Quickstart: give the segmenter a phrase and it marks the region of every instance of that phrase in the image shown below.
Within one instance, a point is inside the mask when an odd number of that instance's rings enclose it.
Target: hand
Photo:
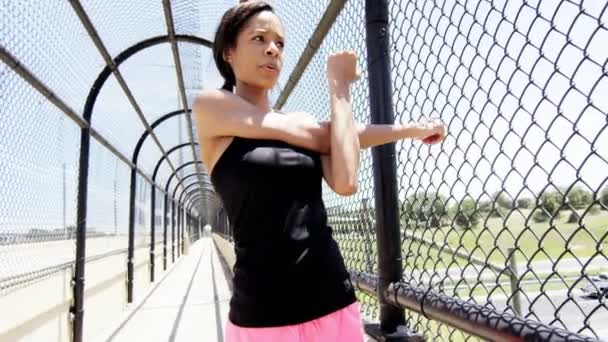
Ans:
[[[421,133],[418,139],[422,141],[423,144],[431,145],[439,143],[443,141],[447,133],[447,126],[439,119],[435,119],[424,121],[420,123],[422,128]]]
[[[349,85],[358,79],[360,75],[357,65],[357,56],[355,52],[351,51],[341,51],[343,52],[333,53],[328,57],[327,66],[327,76],[330,83],[336,83],[341,84],[345,83]]]

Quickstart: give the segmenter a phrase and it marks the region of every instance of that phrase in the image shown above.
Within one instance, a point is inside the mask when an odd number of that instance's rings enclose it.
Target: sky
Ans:
[[[583,1],[584,14],[568,1],[472,1],[391,1],[391,66],[393,73],[393,102],[397,123],[437,116],[449,124],[449,136],[442,145],[429,147],[410,141],[397,142],[399,198],[421,190],[438,191],[457,199],[467,195],[476,198],[504,189],[512,196],[531,197],[551,184],[568,187],[577,180],[595,192],[605,183],[608,152],[607,114],[608,110],[606,63],[608,59],[608,16],[599,1]],[[30,227],[50,229],[74,223],[80,129],[0,62],[0,182],[0,231],[21,231]],[[55,91],[76,112],[81,114],[86,96],[104,63],[67,3],[55,0],[38,7],[27,1],[3,7],[0,42]],[[343,49],[355,49],[365,77],[366,59],[362,1],[350,1],[285,106],[285,110],[309,111],[321,120],[327,119],[329,111],[324,76],[326,54]],[[171,46],[164,44],[143,50],[119,67],[143,114],[151,121],[179,107]],[[124,230],[127,218],[129,168],[94,142],[91,160],[89,224],[105,231]],[[114,6],[98,1],[84,4],[112,56],[148,36],[166,33],[161,4],[133,1]],[[117,81],[112,76],[100,93],[94,113],[94,127],[127,156],[144,128]],[[275,101],[328,2],[311,2],[306,8],[293,1],[272,1],[284,23],[287,37],[285,68],[271,98]],[[195,33],[210,39],[221,14],[234,1],[193,2],[173,1],[178,32]],[[189,103],[200,88],[221,86],[209,49],[180,44],[187,73],[185,77]],[[169,122],[157,131],[160,142],[169,147],[183,140],[188,130],[182,117]],[[352,88],[356,120],[369,123],[367,79],[363,78]],[[355,200],[373,196],[372,166],[369,151],[362,153],[361,190]],[[143,147],[139,165],[150,174],[160,155],[158,148],[149,142]],[[137,224],[142,231],[149,221],[148,206],[140,200]],[[172,158],[175,165],[192,159],[191,149]],[[327,193],[328,206],[343,203],[342,198]],[[138,198],[150,200],[150,189],[142,186]],[[160,180],[166,179],[170,171],[166,166],[160,172]],[[115,24],[122,19],[125,27]]]

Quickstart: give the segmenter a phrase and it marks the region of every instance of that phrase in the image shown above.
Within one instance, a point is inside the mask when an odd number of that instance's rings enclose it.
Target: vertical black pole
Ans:
[[[197,240],[201,239],[202,235],[201,229],[202,227],[201,218],[199,215],[196,220],[197,226],[197,231],[198,237],[197,235]]]
[[[90,146],[90,128],[83,128],[81,131],[81,140],[79,162],[79,170],[77,206],[76,248],[75,265],[73,284],[73,305],[70,310],[73,318],[73,331],[72,340],[75,342],[81,342],[83,335],[84,304],[85,260],[86,243],[87,217],[88,181]]]
[[[171,241],[171,245],[172,263],[176,262],[175,261],[175,231],[176,217],[175,209],[176,211],[176,206],[174,201],[172,201],[172,222]]]
[[[155,237],[155,221],[156,199],[156,188],[154,184],[152,184],[151,195],[151,230],[150,255],[149,253],[150,259],[150,281],[153,282],[155,281],[155,242],[156,244]]]
[[[165,194],[164,199],[163,214],[164,212],[163,219],[163,270],[167,270],[167,231],[169,218],[168,217],[168,194]]]
[[[380,307],[380,328],[383,333],[394,333],[399,325],[405,325],[405,316],[404,311],[388,304],[384,297],[384,292],[390,283],[401,280],[402,274],[402,261],[400,239],[395,149],[395,145],[393,143],[375,147],[372,152],[373,156],[376,213],[376,228],[379,277],[378,291]],[[372,124],[394,124],[390,66],[388,17],[389,19],[388,0],[366,0],[366,21],[370,111]]]
[[[181,206],[179,203],[177,206],[177,234],[176,245],[177,243],[176,249],[178,259],[181,256],[180,243],[181,228],[182,222],[182,213]]]
[[[134,247],[135,204],[136,186],[136,168],[131,168],[130,186],[129,209],[128,236],[128,248],[127,271],[127,302],[132,304],[133,298],[133,276],[134,268],[133,270]]]
[[[179,221],[178,226],[178,230],[177,249],[178,249],[177,253],[178,257],[182,257],[182,252],[181,245],[183,237],[183,230],[184,220],[183,209],[180,204],[178,208]]]
[[[191,233],[192,219],[190,215],[186,212],[187,221],[186,232],[184,235],[185,237],[185,241],[192,238]]]
[[[184,254],[186,242],[186,235],[188,232],[189,218],[185,208],[181,208],[184,213],[184,222],[182,225],[182,255]]]

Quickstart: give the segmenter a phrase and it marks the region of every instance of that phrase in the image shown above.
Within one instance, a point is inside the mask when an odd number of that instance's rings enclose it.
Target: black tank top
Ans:
[[[327,221],[327,214],[322,199],[322,168],[319,154],[278,141],[250,139],[236,137],[216,163],[211,176],[211,180],[225,207],[234,236],[235,244],[236,262],[234,266],[233,293],[230,303],[229,318],[233,324],[246,327],[268,327],[295,324],[315,319],[352,304],[356,299],[344,262]]]

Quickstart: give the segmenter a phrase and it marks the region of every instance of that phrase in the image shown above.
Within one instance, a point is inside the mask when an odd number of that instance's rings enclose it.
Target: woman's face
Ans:
[[[235,74],[237,80],[252,86],[265,89],[271,89],[277,82],[283,63],[284,34],[282,26],[278,17],[270,11],[264,11],[252,17],[239,34],[235,47],[228,50],[225,57],[230,64]]]

